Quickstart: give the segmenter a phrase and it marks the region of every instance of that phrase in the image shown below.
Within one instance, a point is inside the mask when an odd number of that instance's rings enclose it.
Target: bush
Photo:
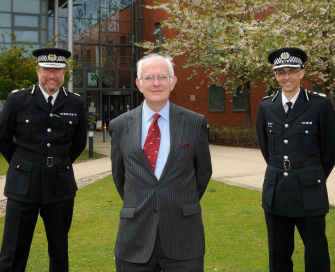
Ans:
[[[247,128],[229,127],[219,128],[213,127],[209,127],[209,140],[210,144],[229,146],[241,147],[250,148],[259,148],[258,140],[255,128]]]

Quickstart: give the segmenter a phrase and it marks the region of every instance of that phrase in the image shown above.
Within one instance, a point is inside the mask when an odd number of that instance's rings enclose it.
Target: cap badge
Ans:
[[[48,56],[48,60],[51,61],[56,61],[57,59],[56,55],[54,54],[49,54]]]
[[[280,59],[286,60],[290,58],[290,54],[287,52],[283,52],[280,57],[282,58]]]

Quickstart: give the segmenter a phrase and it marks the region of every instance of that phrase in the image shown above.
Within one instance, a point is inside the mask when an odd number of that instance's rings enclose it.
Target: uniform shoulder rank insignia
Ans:
[[[73,94],[78,96],[81,97],[81,95],[77,93],[73,93]]]
[[[14,90],[13,89],[12,93],[15,93],[19,91],[18,89]]]
[[[317,94],[322,97],[327,97],[326,94],[320,93]]]

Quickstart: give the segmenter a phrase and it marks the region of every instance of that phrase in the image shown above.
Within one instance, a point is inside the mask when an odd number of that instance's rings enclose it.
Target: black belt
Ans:
[[[271,157],[270,156],[269,163],[270,165],[281,168],[287,171],[287,170],[296,169],[310,165],[318,163],[321,161],[319,156],[314,156],[310,157],[306,157],[308,158],[290,160],[286,159],[281,160]]]
[[[68,157],[70,156],[66,155],[59,157],[45,157],[37,155],[31,152],[29,152],[19,147],[17,147],[16,151],[18,155],[26,158],[30,161],[38,164],[42,166],[44,166],[51,167],[59,164],[63,161]]]

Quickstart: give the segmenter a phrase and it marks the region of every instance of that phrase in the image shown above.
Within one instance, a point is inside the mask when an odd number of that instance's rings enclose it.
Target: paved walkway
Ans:
[[[262,156],[260,150],[254,149],[230,147],[210,145],[211,154],[213,169],[212,179],[224,182],[228,184],[244,187],[257,190],[261,190],[263,182],[266,165]],[[111,171],[111,162],[109,157],[110,153],[110,138],[107,132],[106,142],[103,142],[103,132],[94,132],[94,140],[93,147],[94,151],[107,155],[108,157],[73,165],[76,179],[82,178],[109,171]],[[335,205],[335,169],[328,179],[328,183],[327,183],[330,202],[331,204]],[[4,176],[0,177],[0,191],[3,192],[4,182]],[[4,199],[4,195],[0,195],[0,199]]]

